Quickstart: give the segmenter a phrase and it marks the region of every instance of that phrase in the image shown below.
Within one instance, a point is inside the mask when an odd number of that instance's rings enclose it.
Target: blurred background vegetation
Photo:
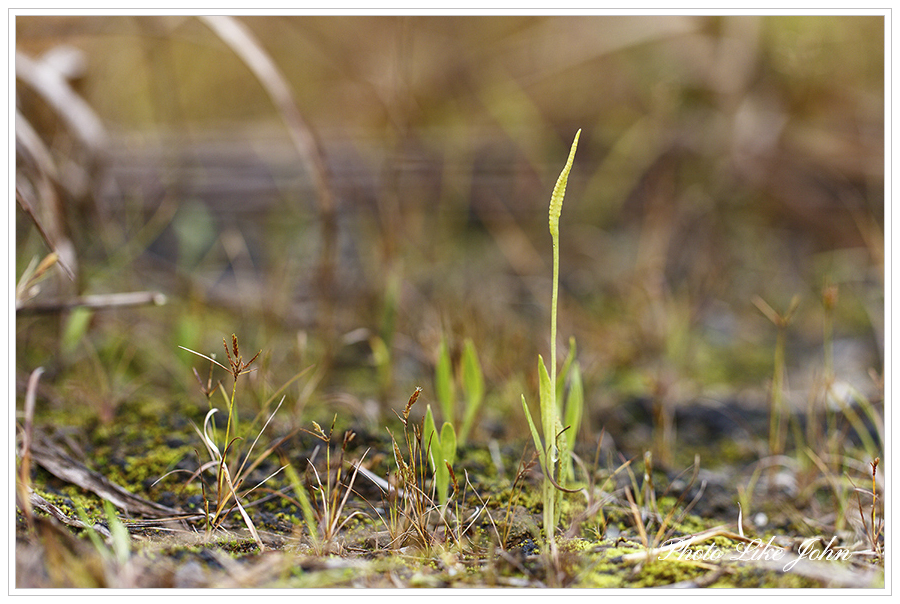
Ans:
[[[221,355],[221,339],[238,333],[246,359],[262,348],[256,404],[310,364],[316,368],[289,387],[286,418],[297,426],[333,415],[376,426],[388,408],[400,409],[417,384],[429,401],[439,341],[445,336],[457,360],[466,338],[474,339],[485,373],[488,398],[475,437],[526,435],[518,396],[536,397],[536,354],[547,356],[551,271],[546,209],[575,130],[583,130],[562,216],[560,347],[575,335],[586,384],[585,434],[597,435],[612,410],[634,400],[661,400],[676,408],[707,400],[765,405],[777,330],[753,302],[756,296],[781,313],[798,294],[801,303],[786,336],[790,402],[805,409],[811,382],[824,368],[825,287],[838,286],[834,312],[834,372],[876,397],[884,350],[884,20],[880,17],[760,17],[750,16],[246,17],[206,20],[189,17],[16,16],[18,138],[35,137],[18,145],[17,188],[36,216],[16,210],[16,276],[49,251],[39,223],[77,278],[55,271],[25,305],[89,294],[155,290],[168,296],[168,305],[37,314],[21,309],[16,318],[16,372],[21,394],[29,371],[45,365],[44,396],[51,410],[111,423],[123,402],[136,400],[164,414],[184,404],[206,410],[190,367],[205,368],[178,346]]]

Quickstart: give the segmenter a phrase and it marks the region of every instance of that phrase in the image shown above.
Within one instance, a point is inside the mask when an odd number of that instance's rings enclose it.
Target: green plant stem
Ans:
[[[220,502],[223,502],[222,493],[224,486],[225,478],[224,474],[226,470],[226,459],[227,451],[229,446],[236,390],[237,377],[235,376],[233,383],[230,400],[228,402],[229,405],[224,445],[221,458],[219,461],[219,466],[217,476],[217,494]],[[222,506],[221,503],[217,511],[217,515]],[[226,501],[228,496],[226,495]]]
[[[555,232],[551,230],[553,257],[553,273],[551,307],[550,348],[550,378],[553,408],[558,410],[557,401],[557,345],[557,320],[558,288],[559,256],[558,228]],[[555,434],[547,434],[546,436],[555,442]]]

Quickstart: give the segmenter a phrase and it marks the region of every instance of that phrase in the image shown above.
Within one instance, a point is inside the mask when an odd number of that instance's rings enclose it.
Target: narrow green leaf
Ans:
[[[878,453],[879,449],[876,445],[872,436],[859,415],[843,396],[835,393],[830,388],[827,394],[830,402],[837,402],[851,426],[857,434],[864,448],[868,453],[870,457],[875,457]],[[853,388],[851,394],[857,402],[861,402],[865,397],[858,395]],[[861,407],[865,409],[866,404]],[[877,427],[877,423],[872,424]]]
[[[317,549],[319,542],[319,537],[317,525],[316,514],[311,503],[307,492],[298,474],[292,465],[289,463],[285,465],[285,473],[295,495],[301,506],[301,511],[311,540]]]
[[[105,558],[108,558],[110,554],[99,534],[94,527],[94,523],[89,518],[81,503],[76,503],[75,506],[76,512],[85,529],[88,536],[98,553]]]
[[[474,344],[471,339],[467,339],[464,346],[462,362],[462,372],[463,382],[466,392],[466,407],[463,422],[459,436],[460,443],[465,443],[473,425],[484,398],[484,381],[483,374]]]
[[[545,453],[541,438],[535,425],[530,412],[524,395],[521,397],[523,409],[525,413],[539,458],[541,466],[546,470],[546,466]]]
[[[444,421],[454,422],[455,392],[452,367],[448,346],[446,340],[442,338],[439,349],[437,362],[435,370],[435,390],[441,409]]]
[[[444,460],[450,463],[451,467],[453,465],[456,459],[457,447],[457,439],[455,431],[452,424],[448,422],[445,422],[442,427],[440,436],[441,448]]]
[[[80,342],[87,332],[92,318],[94,314],[93,310],[83,307],[77,307],[70,312],[65,324],[61,341],[61,350],[63,355],[67,357],[71,356],[76,350]]]
[[[566,400],[565,419],[565,425],[570,427],[566,434],[570,450],[574,449],[574,444],[579,431],[583,413],[584,399],[584,392],[582,379],[579,362],[572,363],[570,371],[570,382],[568,395]]]
[[[484,381],[481,367],[474,344],[471,339],[467,339],[465,343],[463,354],[463,380],[466,390],[468,406],[477,408],[480,405],[484,395]]]
[[[104,500],[104,510],[106,515],[112,542],[112,549],[119,564],[125,564],[128,560],[131,548],[131,540],[129,532],[117,515],[113,506],[108,500]]]
[[[559,417],[554,395],[554,390],[551,385],[551,381],[546,367],[540,354],[538,358],[539,362],[539,389],[543,436],[546,442],[546,453],[552,457],[548,461],[553,465],[556,460],[554,437],[558,431],[557,426]]]
[[[570,480],[574,480],[574,466],[572,458],[568,453],[574,450],[575,441],[579,432],[583,414],[584,398],[583,383],[579,364],[576,360],[570,368],[570,380],[565,412],[565,426],[569,427],[565,434],[565,444],[567,448],[564,467],[566,475]]]

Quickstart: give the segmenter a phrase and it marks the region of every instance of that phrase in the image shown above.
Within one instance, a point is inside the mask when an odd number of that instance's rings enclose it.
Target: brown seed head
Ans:
[[[411,395],[403,413],[403,419],[407,421],[409,414],[410,410],[417,400],[420,393],[421,393],[422,389],[421,387],[416,387],[416,388],[412,395]]]
[[[450,463],[445,460],[444,462],[449,472],[452,482],[455,496],[459,491],[459,486],[457,478]]]

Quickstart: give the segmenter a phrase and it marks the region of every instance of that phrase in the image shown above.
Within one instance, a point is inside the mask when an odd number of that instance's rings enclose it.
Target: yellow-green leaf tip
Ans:
[[[559,221],[569,173],[572,167],[581,130],[580,128],[576,133],[566,164],[559,177],[552,193],[549,211],[549,228],[551,233],[554,237],[558,236],[559,226]]]

